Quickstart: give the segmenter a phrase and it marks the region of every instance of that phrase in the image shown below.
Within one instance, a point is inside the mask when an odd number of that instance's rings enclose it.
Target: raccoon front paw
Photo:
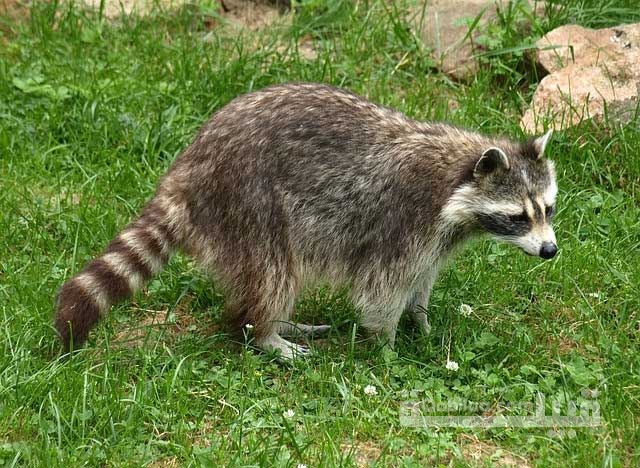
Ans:
[[[309,347],[290,342],[286,340],[276,333],[271,335],[267,336],[260,339],[256,339],[255,344],[262,350],[266,352],[279,352],[281,359],[288,361],[292,360],[295,358],[308,355],[310,351]]]

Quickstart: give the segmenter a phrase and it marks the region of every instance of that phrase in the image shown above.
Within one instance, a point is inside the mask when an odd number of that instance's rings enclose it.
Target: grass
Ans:
[[[556,229],[562,251],[553,261],[543,262],[488,240],[473,243],[442,272],[431,301],[432,334],[425,338],[404,322],[395,352],[384,352],[357,331],[356,313],[338,290],[314,289],[299,301],[298,313],[303,319],[335,325],[328,339],[316,342],[314,356],[286,367],[229,338],[219,327],[224,298],[188,258],[177,256],[143,294],[115,308],[84,349],[69,359],[61,359],[51,320],[58,287],[106,244],[152,194],[156,181],[211,113],[239,94],[273,83],[295,80],[320,81],[340,85],[420,119],[443,119],[491,133],[522,137],[517,122],[539,79],[523,66],[522,52],[542,33],[568,21],[598,27],[640,20],[634,1],[568,1],[535,20],[529,36],[514,26],[524,13],[519,9],[502,14],[503,25],[482,32],[491,48],[478,75],[468,84],[455,83],[438,73],[424,46],[407,25],[403,3],[303,1],[289,22],[255,33],[233,31],[231,27],[205,28],[205,15],[215,14],[215,3],[171,11],[157,7],[149,16],[110,21],[72,5],[35,3],[23,22],[0,17],[0,391],[0,464],[7,466],[314,466],[487,466],[512,462],[527,466],[637,466],[640,462],[640,315],[640,132],[637,121],[624,126],[589,122],[555,135],[548,152],[557,163],[560,187]],[[537,392],[562,401],[584,401],[583,389],[597,390],[603,425],[558,437],[543,429],[445,429],[401,427],[399,403],[408,399],[467,400],[488,404],[490,414],[503,411],[500,405],[532,401]],[[303,42],[312,40],[317,56],[307,59],[300,51]],[[462,303],[473,306],[470,317],[457,313]],[[448,358],[460,364],[457,373],[444,368]],[[366,385],[375,385],[378,395],[365,394]]]

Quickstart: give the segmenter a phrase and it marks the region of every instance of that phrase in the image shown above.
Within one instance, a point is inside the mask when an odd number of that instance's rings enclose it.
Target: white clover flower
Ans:
[[[445,364],[446,369],[453,371],[457,371],[459,370],[459,366],[457,362],[449,360],[447,360],[446,366]]]
[[[246,324],[245,327],[245,329],[250,330],[254,328],[255,327],[251,324]]]
[[[600,299],[600,295],[601,296],[599,292],[590,292],[592,293],[588,293],[587,296],[590,297],[597,299]]]
[[[377,388],[373,385],[366,385],[364,389],[364,393],[369,396],[373,396],[377,395]]]
[[[307,468],[307,465],[302,463],[299,463],[297,466],[297,468]]]
[[[289,409],[284,412],[283,411],[283,416],[288,419],[292,419],[295,415],[295,412],[291,409]]]
[[[471,306],[467,304],[464,303],[459,306],[459,313],[464,316],[467,317],[471,316],[471,315],[473,312],[473,310]]]

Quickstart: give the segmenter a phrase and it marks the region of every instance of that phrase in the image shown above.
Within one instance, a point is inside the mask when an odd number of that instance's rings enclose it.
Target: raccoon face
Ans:
[[[550,133],[514,148],[508,148],[509,156],[500,148],[488,148],[476,164],[473,175],[477,186],[474,194],[473,213],[476,222],[481,228],[497,238],[516,245],[528,254],[547,259],[554,257],[557,252],[556,237],[552,226],[557,188],[553,163],[542,158],[545,147],[551,135]]]

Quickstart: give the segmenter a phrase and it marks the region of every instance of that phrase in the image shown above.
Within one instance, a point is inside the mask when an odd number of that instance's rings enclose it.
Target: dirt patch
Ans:
[[[209,448],[215,446],[220,440],[228,438],[230,433],[226,423],[222,423],[219,417],[209,412],[200,422],[199,428],[192,432],[189,439],[194,446],[205,448]],[[226,402],[223,397],[214,402],[212,401],[212,408],[215,407],[217,412],[221,413],[225,411],[229,411],[234,415],[239,416],[239,410],[232,405]],[[203,390],[200,395],[206,398],[210,396],[210,392]]]
[[[103,14],[106,18],[113,19],[117,18],[122,15],[129,15],[133,14],[144,15],[148,14],[154,6],[166,9],[176,8],[184,4],[184,1],[174,0],[159,0],[156,2],[152,0],[105,0]],[[98,11],[101,5],[101,0],[81,0],[87,8]]]
[[[167,310],[141,310],[132,311],[132,314],[139,315],[144,314],[140,319],[131,321],[135,324],[130,326],[125,326],[117,332],[114,341],[116,344],[123,347],[132,348],[141,346],[152,329],[159,329],[165,326],[167,315]]]
[[[164,458],[154,461],[147,465],[147,467],[152,468],[176,468],[180,466],[179,460],[175,457],[168,458]]]
[[[217,31],[225,30],[233,34],[249,31],[256,34],[249,34],[244,44],[248,50],[258,50],[265,46],[260,33],[274,29],[286,27],[291,24],[292,16],[289,7],[290,2],[282,0],[220,0],[221,10],[215,15],[205,15],[203,21],[205,29]],[[302,59],[312,61],[319,56],[312,36],[308,34],[300,37],[295,47],[297,53]],[[292,44],[279,40],[279,45],[276,46],[276,51],[281,54],[289,53]],[[266,69],[269,63],[266,59],[263,64]]]
[[[557,350],[558,354],[565,355],[577,350],[580,348],[579,344],[574,340],[568,337],[564,336],[558,337],[556,342]]]
[[[264,28],[270,26],[277,21],[284,9],[285,5],[279,6],[277,2],[262,0],[221,0],[221,12],[224,18],[230,23],[238,28],[256,31]]]
[[[532,466],[530,462],[527,458],[501,448],[489,442],[480,440],[474,436],[465,435],[461,435],[459,442],[463,458],[473,466],[477,465],[481,466],[485,466],[486,462],[490,462],[491,466],[500,467],[510,467],[529,468]]]
[[[218,28],[221,22],[217,21],[216,15],[234,27],[254,31],[267,27],[274,23],[285,10],[288,3],[283,1],[253,0],[217,0],[218,9],[217,14],[206,19],[205,26],[209,29]],[[103,13],[106,18],[115,19],[122,15],[136,14],[142,16],[146,15],[156,8],[167,10],[177,9],[186,5],[192,6],[197,9],[198,5],[191,5],[183,0],[105,0]],[[82,0],[87,8],[96,10],[100,8],[101,0]],[[13,0],[0,0],[1,1],[15,1]]]
[[[118,346],[129,348],[139,347],[143,345],[149,334],[155,331],[162,331],[166,333],[168,341],[193,329],[196,324],[194,317],[190,312],[190,307],[194,299],[192,296],[185,296],[170,315],[167,309],[154,310],[146,309],[132,308],[131,315],[139,318],[132,320],[130,325],[125,324],[121,329],[117,331],[114,341]],[[206,327],[201,333],[212,334],[218,332],[217,327]]]
[[[4,19],[8,19],[14,21],[18,21],[22,20],[27,19],[28,15],[29,2],[25,1],[17,0],[0,0],[0,15]]]
[[[356,444],[340,444],[341,451],[346,455],[352,454],[354,458],[355,463],[358,468],[364,468],[370,466],[379,459],[382,452],[382,448],[374,442],[370,441],[360,442]]]
[[[300,38],[298,45],[298,51],[302,57],[308,60],[314,60],[317,58],[318,54],[315,47],[313,43],[313,39],[311,35],[307,35]]]
[[[17,0],[0,0],[0,43],[6,43],[7,39],[15,35],[16,34],[15,25],[21,22],[28,20],[30,15],[29,10],[29,2]]]

